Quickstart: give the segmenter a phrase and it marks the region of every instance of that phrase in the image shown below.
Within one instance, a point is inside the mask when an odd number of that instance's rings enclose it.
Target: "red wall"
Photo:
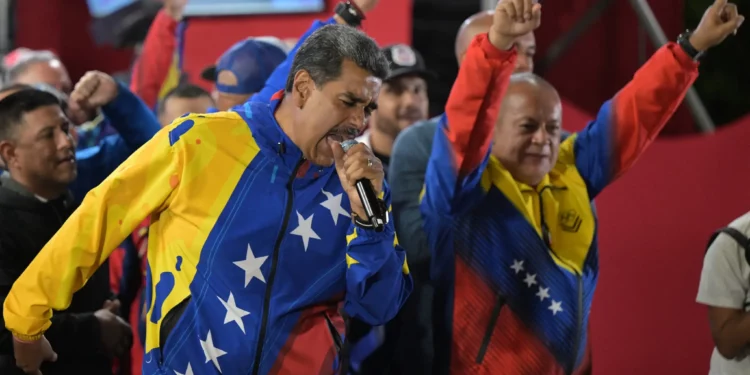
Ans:
[[[132,52],[128,50],[118,50],[108,47],[96,47],[90,35],[88,26],[91,20],[85,0],[23,0],[16,2],[16,46],[34,49],[49,49],[55,51],[60,57],[68,69],[74,83],[87,71],[96,69],[109,73],[127,70],[132,61]]]
[[[193,82],[204,84],[207,89],[210,85],[199,78],[200,72],[205,66],[212,64],[230,46],[241,39],[252,36],[272,35],[281,38],[296,38],[306,31],[314,20],[329,18],[339,0],[327,0],[328,7],[324,12],[315,14],[266,16],[222,17],[198,18],[190,19],[185,33],[184,62],[183,67]],[[382,45],[399,42],[410,43],[412,18],[411,1],[403,0],[380,0],[377,7],[368,15],[362,29]]]

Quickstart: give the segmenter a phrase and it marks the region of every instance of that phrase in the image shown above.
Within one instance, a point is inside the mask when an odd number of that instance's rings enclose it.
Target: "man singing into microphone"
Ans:
[[[413,287],[403,250],[398,246],[391,221],[380,231],[374,230],[356,190],[357,180],[369,181],[381,202],[369,202],[388,207],[390,196],[384,185],[382,164],[365,145],[358,144],[344,152],[339,142],[354,138],[362,131],[376,103],[381,81],[388,73],[388,63],[373,40],[350,26],[333,25],[320,28],[301,46],[295,58],[284,91],[279,91],[270,102],[247,102],[241,111],[182,117],[159,133],[87,196],[81,206],[50,241],[14,285],[4,304],[5,325],[13,332],[16,364],[28,373],[36,373],[44,360],[54,360],[54,351],[44,337],[53,310],[65,309],[74,293],[147,214],[151,219],[146,292],[147,312],[145,374],[334,374],[345,328],[339,310],[373,325],[383,324],[394,316]],[[348,2],[348,15],[359,11]]]

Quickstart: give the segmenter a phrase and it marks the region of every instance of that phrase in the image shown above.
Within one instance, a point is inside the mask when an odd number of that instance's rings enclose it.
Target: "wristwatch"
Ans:
[[[355,225],[361,228],[366,229],[376,229],[377,227],[375,224],[369,221],[369,218],[363,218],[356,214],[357,213],[352,212],[351,215],[353,221]],[[390,221],[390,215],[385,204],[381,199],[377,199],[377,203],[382,212],[385,214],[385,222],[382,224],[387,225]]]
[[[366,19],[365,15],[359,7],[351,1],[342,1],[336,6],[335,10],[335,14],[342,18],[347,24],[353,27],[358,27],[361,25],[362,21]]]
[[[689,56],[695,61],[699,61],[705,55],[705,51],[698,51],[690,42],[690,38],[694,32],[687,30],[678,36],[677,40],[677,44],[683,49],[685,53]]]

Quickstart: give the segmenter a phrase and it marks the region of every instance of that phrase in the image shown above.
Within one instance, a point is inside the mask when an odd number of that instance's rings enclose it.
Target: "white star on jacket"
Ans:
[[[311,214],[308,218],[304,218],[297,210],[298,226],[294,230],[289,233],[292,235],[296,235],[301,237],[303,241],[305,251],[307,251],[310,239],[315,239],[320,240],[320,237],[314,231],[312,228],[312,223],[314,215],[315,214]]]
[[[181,373],[175,370],[175,375],[194,375],[193,372],[192,368],[190,363],[188,363],[187,368],[185,371],[185,373]]]
[[[239,327],[242,331],[244,335],[245,332],[246,334],[244,324],[242,318],[245,316],[250,315],[251,312],[240,309],[236,304],[235,299],[231,291],[227,301],[222,300],[221,298],[217,296],[227,311],[224,320],[224,324],[235,322]]]
[[[517,274],[522,271],[524,270],[524,265],[523,267],[524,261],[522,260],[515,260],[514,259],[513,264],[510,268],[514,270],[515,274]]]
[[[200,343],[205,356],[205,363],[211,361],[220,373],[222,372],[218,360],[218,358],[227,354],[228,353],[214,346],[211,332],[209,329],[206,340],[200,340]]]
[[[237,266],[242,269],[245,273],[245,282],[244,286],[247,287],[252,279],[255,278],[265,283],[266,282],[261,270],[261,267],[266,260],[267,260],[268,256],[255,257],[253,251],[248,243],[247,248],[246,260],[232,262]]]
[[[560,302],[553,300],[552,299],[551,304],[548,309],[552,311],[553,312],[553,316],[557,314],[558,312],[562,312],[563,310],[561,300]]]
[[[350,219],[350,214],[345,210],[341,204],[343,195],[343,193],[340,193],[334,196],[332,193],[322,190],[322,193],[327,197],[326,201],[320,203],[320,205],[324,207],[330,211],[335,225],[337,225],[337,223],[339,216],[344,216]]]
[[[550,288],[545,288],[540,286],[539,289],[539,290],[536,294],[536,296],[540,298],[540,301],[544,301],[546,298],[550,298],[549,289]]]
[[[530,287],[533,285],[537,284],[536,278],[536,274],[527,273],[527,274],[524,280],[524,284],[525,282],[529,288]]]

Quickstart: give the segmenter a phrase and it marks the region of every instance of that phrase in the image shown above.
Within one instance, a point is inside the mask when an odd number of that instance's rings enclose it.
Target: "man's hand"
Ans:
[[[378,4],[379,0],[354,0],[353,3],[354,3],[365,13],[367,13],[373,9],[374,9],[377,4]]]
[[[13,349],[17,367],[21,368],[26,374],[37,375],[42,375],[40,368],[44,361],[53,362],[57,360],[57,355],[52,349],[50,343],[43,335],[39,340],[33,341],[22,341],[14,337],[13,340]]]
[[[382,191],[384,176],[384,171],[382,163],[365,144],[360,143],[353,146],[345,153],[339,143],[333,143],[332,148],[335,161],[335,165],[340,181],[348,196],[353,213],[359,216],[360,220],[368,220],[368,218],[362,204],[356,188],[356,182],[361,179],[365,179],[370,180],[377,196]]]
[[[503,50],[508,50],[512,48],[517,38],[528,33],[533,31],[540,26],[541,20],[541,4],[536,0],[500,0],[493,15],[493,22],[489,34],[489,41],[497,48]]]
[[[119,357],[129,350],[132,344],[132,332],[130,327],[126,322],[116,315],[109,309],[111,305],[106,308],[96,311],[94,314],[99,321],[101,337],[101,341],[107,354],[113,357]]]
[[[694,31],[689,41],[693,47],[700,51],[704,51],[712,47],[721,43],[725,38],[731,34],[735,34],[744,21],[744,16],[738,14],[738,10],[736,5],[725,0],[715,0],[714,4],[709,7],[705,12],[698,26]]]
[[[90,71],[85,74],[77,83],[72,93],[71,93],[69,102],[71,109],[96,109],[113,101],[117,96],[119,92],[118,87],[114,79],[107,74],[97,71]]]
[[[166,14],[179,23],[183,18],[184,9],[187,4],[188,0],[164,0],[164,10]]]

